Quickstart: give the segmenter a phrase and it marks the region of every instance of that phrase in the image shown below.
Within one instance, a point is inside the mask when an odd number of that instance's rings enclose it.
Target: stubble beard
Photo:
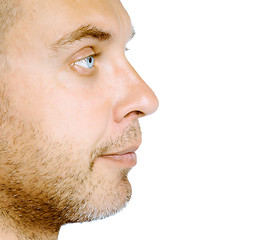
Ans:
[[[6,115],[9,110],[6,109],[4,118],[0,115],[0,161],[1,165],[0,174],[0,196],[3,200],[0,204],[0,217],[10,218],[14,225],[19,225],[22,230],[31,229],[51,230],[54,232],[58,231],[62,225],[69,223],[82,222],[95,220],[107,217],[114,214],[127,205],[131,197],[131,186],[127,177],[129,169],[120,170],[117,174],[111,174],[103,167],[95,164],[95,159],[111,149],[121,147],[139,137],[140,133],[140,126],[130,127],[115,139],[110,140],[91,151],[76,146],[67,138],[60,142],[53,142],[50,137],[46,136],[33,126],[17,119]]]

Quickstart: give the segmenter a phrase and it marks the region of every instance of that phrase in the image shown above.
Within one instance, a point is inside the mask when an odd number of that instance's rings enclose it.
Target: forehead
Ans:
[[[116,16],[118,17],[119,12],[125,11],[120,1],[118,0],[54,0],[56,1],[50,0],[23,0],[23,6],[25,7],[26,13],[32,16],[41,18],[45,18],[46,16],[50,17],[51,16],[57,19],[58,18],[63,16],[75,19],[82,17],[86,14],[89,18],[93,17],[97,17],[101,20],[101,18],[107,19],[107,17]]]
[[[109,32],[122,35],[127,31],[131,33],[132,29],[130,18],[119,0],[41,0],[23,0],[23,3],[25,11],[25,20],[22,24],[28,32],[30,39],[34,38],[37,33],[41,40],[48,42],[59,37],[83,24],[91,24]]]

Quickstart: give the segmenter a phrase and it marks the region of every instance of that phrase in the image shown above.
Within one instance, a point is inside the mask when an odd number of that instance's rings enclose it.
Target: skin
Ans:
[[[154,112],[158,106],[158,100],[152,91],[135,71],[125,57],[125,48],[132,35],[132,25],[128,15],[119,0],[46,0],[42,1],[22,0],[25,13],[16,25],[12,28],[7,37],[7,47],[6,70],[1,81],[0,100],[0,164],[0,239],[56,239],[61,226],[68,223],[90,221],[110,216],[123,208],[130,199],[131,188],[127,175],[133,165],[108,160],[102,156],[135,149],[141,144],[141,134],[138,119]],[[111,35],[109,40],[83,39],[61,49],[53,49],[53,44],[63,36],[83,25],[93,24]],[[76,61],[99,53],[94,59],[94,67],[90,69],[74,65]]]

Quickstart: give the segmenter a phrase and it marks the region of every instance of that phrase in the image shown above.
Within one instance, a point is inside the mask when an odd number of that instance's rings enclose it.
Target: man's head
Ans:
[[[0,7],[2,31],[7,32],[4,36],[4,48],[5,70],[0,80],[0,198],[4,200],[0,204],[0,228],[1,218],[12,222],[13,226],[20,224],[19,228],[42,229],[56,232],[64,223],[89,221],[108,216],[117,212],[130,200],[131,188],[127,178],[127,173],[135,164],[135,157],[133,153],[141,143],[141,135],[138,119],[155,111],[159,103],[154,94],[133,69],[125,57],[125,50],[127,43],[134,35],[130,19],[119,0],[37,0],[9,1],[18,4],[12,14],[6,11],[5,4]],[[5,25],[5,20],[10,19],[10,24]]]

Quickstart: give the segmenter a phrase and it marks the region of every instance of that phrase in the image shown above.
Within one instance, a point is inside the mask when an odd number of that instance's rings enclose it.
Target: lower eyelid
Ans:
[[[89,75],[93,74],[93,70],[95,69],[94,65],[92,68],[88,68],[82,67],[78,65],[73,64],[70,68],[76,73],[80,75]]]
[[[100,57],[101,55],[102,57],[102,52],[97,52],[99,53],[90,54],[83,58],[79,58],[69,65],[69,68],[75,72],[81,75],[91,75],[95,72],[96,68],[96,58]],[[85,68],[74,63],[85,60],[87,57],[91,57],[90,56],[94,57],[94,64],[92,68]]]

